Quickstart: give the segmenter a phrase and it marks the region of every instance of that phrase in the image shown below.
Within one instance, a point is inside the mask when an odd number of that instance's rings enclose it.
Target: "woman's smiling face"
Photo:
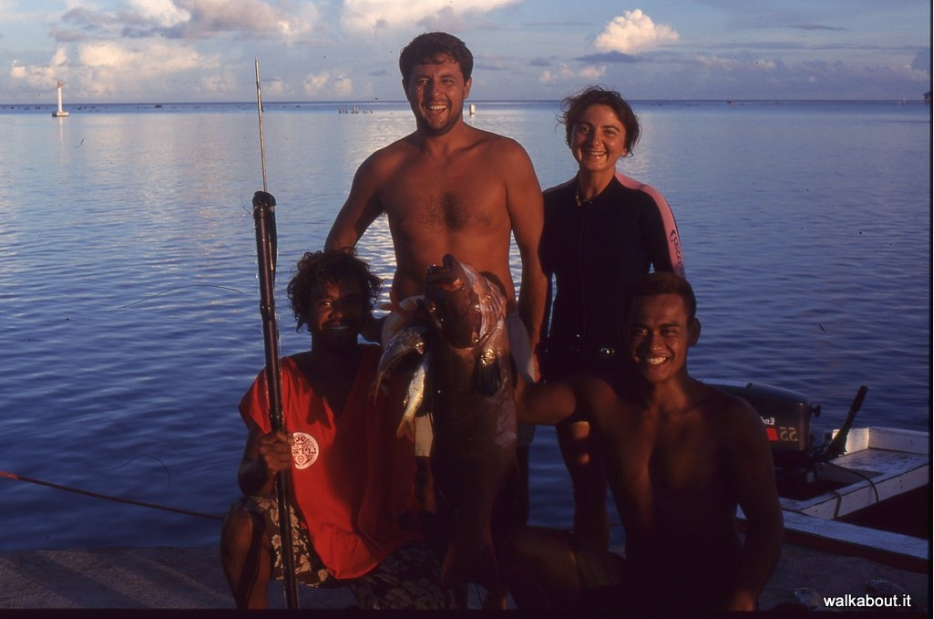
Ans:
[[[569,146],[575,159],[579,164],[580,171],[597,172],[615,170],[617,160],[627,155],[625,127],[612,108],[603,104],[595,104],[588,107],[574,125]]]

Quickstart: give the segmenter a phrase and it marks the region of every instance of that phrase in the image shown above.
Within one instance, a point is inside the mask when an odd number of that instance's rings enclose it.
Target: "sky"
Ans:
[[[441,29],[465,41],[475,58],[471,100],[557,100],[595,83],[615,88],[631,99],[863,99],[918,100],[931,88],[931,0],[151,0],[0,0],[0,104],[54,103],[59,80],[68,103],[151,103],[255,101],[254,59],[260,59],[263,101],[404,101],[398,65],[398,53],[416,34]]]

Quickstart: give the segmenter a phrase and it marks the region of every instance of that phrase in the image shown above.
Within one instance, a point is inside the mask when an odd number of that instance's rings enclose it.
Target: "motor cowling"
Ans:
[[[820,406],[813,406],[806,395],[791,390],[748,382],[704,381],[708,384],[747,401],[758,413],[766,429],[776,467],[799,466],[808,461],[813,442],[811,434],[811,418],[820,415]]]

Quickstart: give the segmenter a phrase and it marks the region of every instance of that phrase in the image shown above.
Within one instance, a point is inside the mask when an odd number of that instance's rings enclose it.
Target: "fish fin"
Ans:
[[[404,416],[399,425],[396,432],[396,437],[401,439],[404,435],[410,439],[413,443],[415,440],[415,427],[414,418],[410,418]]]
[[[478,391],[485,396],[492,396],[499,390],[503,383],[502,367],[499,355],[497,355],[491,350],[485,350],[477,357],[475,373]]]

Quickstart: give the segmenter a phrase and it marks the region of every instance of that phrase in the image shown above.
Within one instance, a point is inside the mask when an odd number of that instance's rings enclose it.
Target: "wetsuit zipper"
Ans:
[[[577,247],[577,263],[579,279],[581,283],[581,306],[579,340],[576,344],[581,347],[580,353],[583,349],[587,327],[586,311],[588,294],[587,283],[584,272],[583,257],[583,246],[588,215],[588,207],[593,205],[592,203],[580,205],[581,213]]]

